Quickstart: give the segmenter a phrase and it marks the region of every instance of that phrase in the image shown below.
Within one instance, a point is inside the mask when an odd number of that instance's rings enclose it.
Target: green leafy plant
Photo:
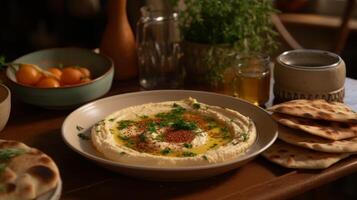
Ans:
[[[245,54],[250,54],[267,53],[271,52],[277,48],[275,37],[277,35],[272,26],[270,18],[271,14],[276,12],[272,5],[272,0],[184,0],[185,8],[180,10],[179,15],[180,29],[184,40],[190,42],[217,45],[222,45],[217,48],[213,46],[208,52],[206,58],[207,65],[209,70],[207,75],[210,81],[219,81],[222,77],[222,71],[230,64],[226,60],[235,56]],[[172,5],[178,5],[179,0],[171,0]],[[223,49],[222,44],[225,46]]]

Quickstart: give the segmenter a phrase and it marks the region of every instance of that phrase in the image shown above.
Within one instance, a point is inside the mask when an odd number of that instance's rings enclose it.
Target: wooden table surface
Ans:
[[[84,158],[67,147],[61,137],[61,127],[64,120],[71,110],[62,111],[48,110],[24,104],[13,98],[11,115],[8,124],[0,134],[0,138],[5,139],[18,140],[43,151],[52,157],[59,167],[63,183],[62,199],[66,200],[89,199],[155,199],[241,199],[278,199],[288,198],[333,181],[341,177],[357,172],[357,156],[352,156],[340,162],[325,170],[292,170],[283,168],[267,161],[263,158],[259,157],[240,168],[218,176],[198,181],[184,182],[159,182],[147,181],[124,176],[107,170]],[[346,97],[345,102],[357,111],[357,80],[346,79]],[[134,81],[129,82],[115,83],[111,91],[107,96],[139,90],[139,86]]]

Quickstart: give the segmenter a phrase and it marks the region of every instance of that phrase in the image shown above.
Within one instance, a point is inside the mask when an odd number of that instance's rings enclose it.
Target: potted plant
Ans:
[[[277,46],[275,38],[276,34],[271,23],[270,17],[276,10],[272,7],[272,0],[183,0],[184,4],[183,8],[179,9],[180,30],[183,37],[183,50],[184,54],[182,62],[186,70],[186,75],[189,80],[196,82],[205,83],[211,86],[218,87],[222,82],[224,78],[224,73],[234,62],[237,56],[244,55],[272,52]],[[172,4],[177,6],[180,0],[171,0]]]

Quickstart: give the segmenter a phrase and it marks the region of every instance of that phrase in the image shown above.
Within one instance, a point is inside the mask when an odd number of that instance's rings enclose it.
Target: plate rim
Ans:
[[[152,90],[150,91],[141,91],[131,92],[120,94],[114,95],[96,100],[86,104],[72,111],[65,119],[62,124],[61,130],[61,134],[62,138],[66,145],[76,152],[88,159],[103,164],[109,165],[113,167],[122,167],[126,168],[142,170],[161,171],[183,171],[202,170],[206,169],[217,168],[227,166],[234,164],[238,162],[242,162],[246,161],[255,157],[264,151],[268,148],[274,143],[278,136],[278,130],[276,122],[272,119],[267,111],[260,107],[254,105],[245,100],[238,98],[232,97],[227,95],[204,91],[194,90]],[[247,157],[244,155],[238,157],[230,160],[218,163],[214,163],[205,165],[189,166],[166,167],[154,166],[146,166],[137,164],[123,163],[113,161],[103,157],[99,157],[90,153],[84,152],[78,149],[71,145],[69,141],[66,140],[64,128],[71,115],[79,111],[84,110],[88,107],[90,107],[99,102],[106,101],[117,98],[150,93],[148,94],[159,93],[163,92],[184,92],[197,93],[201,94],[218,96],[224,98],[228,98],[236,101],[240,101],[243,103],[255,108],[264,113],[270,120],[275,131],[270,141],[258,150],[252,153]],[[259,134],[256,135],[259,136]]]

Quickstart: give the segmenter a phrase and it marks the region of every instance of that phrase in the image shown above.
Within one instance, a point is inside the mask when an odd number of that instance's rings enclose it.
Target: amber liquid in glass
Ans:
[[[235,82],[235,90],[234,95],[238,97],[246,100],[256,105],[264,105],[269,99],[269,94],[270,82],[270,71],[271,70],[267,69],[264,71],[260,70],[256,70],[258,69],[254,67],[249,67],[249,68],[241,70],[238,73]]]

